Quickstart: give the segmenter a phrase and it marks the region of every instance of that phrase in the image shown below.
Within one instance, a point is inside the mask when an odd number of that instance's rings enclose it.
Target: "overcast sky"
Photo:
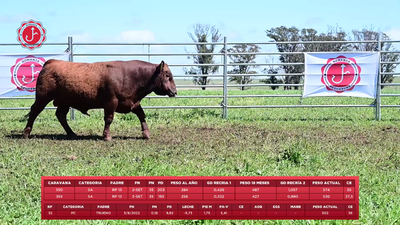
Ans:
[[[19,1],[2,1],[0,11],[0,43],[17,43],[17,30],[23,21],[31,19],[41,22],[46,30],[47,43],[60,42],[67,42],[67,37],[72,36],[75,42],[127,42],[150,43],[159,42],[163,43],[192,42],[187,33],[193,31],[193,25],[199,23],[215,25],[229,42],[266,42],[270,41],[264,30],[279,26],[295,26],[299,28],[313,28],[321,32],[327,31],[328,26],[339,26],[349,33],[352,29],[373,28],[386,33],[394,40],[400,40],[400,0],[363,1],[359,0],[345,1],[300,1],[296,0],[274,1],[261,0],[231,1],[213,1],[209,0],[197,1],[181,1],[177,0],[161,1],[99,1],[47,1],[43,0],[37,1],[17,0]],[[117,53],[122,52],[147,53],[147,46],[132,47],[100,46],[91,47],[83,46],[75,46],[75,53],[104,52]],[[58,53],[65,50],[66,46],[54,47],[46,46],[32,51],[18,47],[0,47],[0,53]],[[185,46],[152,46],[149,50],[153,53],[185,52]],[[177,64],[190,63],[185,57],[152,57],[151,61],[155,63],[163,59],[170,64]],[[110,60],[115,58],[85,57],[75,57],[74,61],[81,61],[88,62]],[[275,46],[261,46],[264,51],[275,51]],[[182,74],[182,69],[176,68],[174,72]],[[265,57],[259,57],[258,62],[265,62]],[[187,51],[193,51],[193,47],[186,46]],[[127,57],[118,59],[132,59]],[[139,59],[147,60],[147,57]]]

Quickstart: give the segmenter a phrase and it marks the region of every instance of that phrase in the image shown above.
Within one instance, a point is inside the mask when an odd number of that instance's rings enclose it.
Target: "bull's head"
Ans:
[[[167,64],[162,61],[161,62],[157,67],[157,72],[159,72],[159,73],[156,79],[156,87],[154,91],[157,95],[167,95],[170,97],[175,97],[177,93],[177,92],[173,76]]]

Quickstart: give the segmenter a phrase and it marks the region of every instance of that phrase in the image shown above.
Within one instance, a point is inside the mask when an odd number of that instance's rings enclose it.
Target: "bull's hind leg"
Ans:
[[[32,130],[34,122],[37,117],[43,110],[46,106],[52,99],[43,98],[39,98],[37,97],[34,103],[31,107],[30,113],[29,114],[29,118],[26,126],[24,130],[23,135],[24,138],[28,138]]]
[[[110,133],[110,126],[112,122],[114,117],[115,111],[118,105],[118,100],[116,99],[112,99],[109,104],[105,106],[104,111],[104,118],[105,124],[103,134],[104,141],[109,141],[112,139]]]
[[[145,114],[140,104],[137,108],[132,110],[132,112],[136,114],[141,122],[142,134],[145,139],[150,139],[150,134],[145,118]]]
[[[66,132],[68,137],[71,138],[76,138],[77,136],[72,130],[68,124],[67,121],[66,117],[68,113],[69,109],[69,106],[63,105],[59,105],[61,106],[58,106],[56,111],[56,115],[60,123]]]

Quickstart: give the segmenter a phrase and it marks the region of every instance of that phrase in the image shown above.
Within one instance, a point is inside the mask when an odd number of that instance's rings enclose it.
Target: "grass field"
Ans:
[[[229,109],[229,120],[221,119],[221,109],[145,109],[152,139],[146,141],[141,139],[140,124],[136,116],[117,114],[111,127],[112,142],[102,142],[103,115],[101,110],[92,110],[89,117],[76,113],[77,120],[69,122],[73,130],[80,136],[80,140],[67,140],[64,131],[54,115],[54,110],[46,110],[37,119],[32,132],[33,138],[29,140],[21,140],[21,134],[26,122],[24,116],[29,111],[0,111],[0,224],[211,224],[400,224],[400,108],[382,108],[382,121],[374,121],[374,108],[285,108],[281,109]],[[40,176],[157,176],[163,176],[360,176],[360,221],[354,221],[85,221],[40,221]],[[346,104],[372,104],[372,99],[352,98],[305,98],[282,98],[229,98],[229,105],[235,105]],[[166,99],[143,100],[143,106],[156,105],[219,105],[222,99]],[[301,91],[279,91],[249,89],[245,91],[231,90],[229,94],[300,94]],[[0,107],[30,107],[33,100],[0,100]],[[209,89],[205,91],[187,90],[178,90],[180,95],[221,95],[222,91]],[[400,105],[400,98],[382,98],[382,105]],[[396,88],[385,88],[382,93],[400,93]]]

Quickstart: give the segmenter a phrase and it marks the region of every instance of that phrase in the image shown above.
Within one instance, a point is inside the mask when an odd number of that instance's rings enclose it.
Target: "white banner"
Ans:
[[[22,96],[25,95],[35,95],[36,84],[37,78],[45,62],[50,59],[55,59],[67,61],[69,60],[69,51],[61,54],[35,54],[28,55],[24,54],[18,55],[0,55],[0,97]]]
[[[303,98],[307,97],[328,96],[346,96],[372,98],[376,98],[376,85],[378,72],[379,58],[379,53],[305,53],[305,76]]]

